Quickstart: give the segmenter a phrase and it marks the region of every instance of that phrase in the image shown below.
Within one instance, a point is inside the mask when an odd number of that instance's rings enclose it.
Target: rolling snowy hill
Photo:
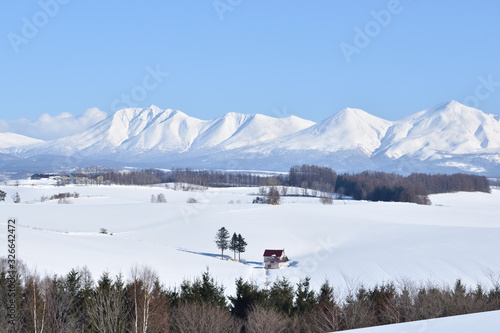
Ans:
[[[40,144],[44,142],[43,140],[34,139],[29,137],[13,133],[5,132],[7,133],[0,133],[0,149],[15,149],[30,145]]]
[[[489,288],[500,274],[500,242],[499,204],[500,190],[492,193],[456,193],[431,196],[432,205],[335,200],[334,205],[322,205],[318,198],[286,197],[279,206],[251,204],[258,193],[258,188],[216,188],[201,192],[176,191],[162,187],[112,186],[72,186],[34,185],[22,181],[19,186],[0,186],[7,194],[6,202],[0,202],[0,208],[5,216],[18,217],[18,254],[31,268],[48,275],[65,274],[72,268],[87,265],[96,278],[106,270],[114,276],[121,271],[126,277],[135,263],[147,264],[157,270],[162,280],[172,286],[180,284],[184,278],[198,277],[208,267],[218,282],[224,284],[228,293],[234,292],[234,282],[236,278],[252,279],[261,285],[284,275],[294,283],[309,275],[316,291],[327,278],[338,292],[364,284],[368,286],[389,281],[400,282],[407,277],[417,283],[453,284],[458,277],[471,288],[480,283]],[[222,226],[245,237],[248,244],[242,263],[220,259],[220,253],[214,242],[214,234]],[[290,261],[285,269],[268,271],[263,268],[262,255],[266,248],[285,249]],[[69,198],[70,204],[58,204],[57,200],[40,201],[41,196],[49,197],[60,192],[79,193],[80,198]],[[168,203],[150,204],[150,196],[163,193]],[[11,197],[17,191],[21,198],[21,204],[13,203]],[[100,228],[105,228],[114,235],[99,234]],[[0,233],[0,242],[6,244],[6,233]],[[198,203],[186,203],[189,197],[197,198]],[[0,227],[7,228],[5,219],[0,222]],[[233,254],[225,251],[226,259]]]
[[[389,121],[378,118],[358,109],[345,109],[318,124],[297,117],[275,118],[257,114],[249,115],[229,113],[212,120],[201,120],[172,109],[163,110],[157,107],[122,109],[79,134],[48,142],[41,142],[24,138],[12,139],[12,134],[4,134],[5,139],[0,136],[0,151],[5,159],[14,157],[28,169],[32,168],[35,172],[53,168],[55,159],[64,162],[57,167],[71,167],[96,164],[118,166],[161,167],[227,168],[244,170],[253,169],[285,171],[291,166],[298,163],[317,164],[331,167],[340,172],[346,171],[381,170],[401,173],[422,172],[434,173],[471,172],[500,178],[500,118],[463,105],[454,100],[416,113],[397,121]],[[8,170],[10,163],[2,163],[2,169]]]

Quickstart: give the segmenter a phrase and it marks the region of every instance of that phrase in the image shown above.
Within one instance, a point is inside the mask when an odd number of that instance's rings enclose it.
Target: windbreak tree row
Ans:
[[[490,192],[489,180],[484,176],[465,174],[429,174],[415,173],[408,176],[403,176],[393,173],[367,171],[353,174],[349,173],[338,174],[330,168],[312,165],[292,166],[287,174],[261,175],[249,173],[206,170],[178,169],[167,171],[155,169],[149,169],[126,172],[101,168],[90,168],[76,171],[63,177],[67,183],[88,184],[148,185],[164,183],[185,183],[205,187],[235,187],[242,186],[246,187],[269,186],[291,186],[326,193],[336,193],[342,196],[349,196],[356,200],[410,202],[427,205],[429,201],[428,194],[456,192],[461,191],[473,191]]]
[[[0,332],[200,332],[303,332],[318,333],[449,316],[500,309],[500,285],[496,279],[489,290],[482,287],[468,288],[458,279],[453,286],[419,285],[410,281],[404,281],[398,284],[386,283],[369,288],[359,286],[340,298],[335,287],[326,281],[319,290],[312,290],[309,277],[294,284],[285,278],[280,278],[264,286],[240,278],[235,281],[235,295],[225,296],[224,287],[216,282],[208,270],[193,280],[186,280],[177,288],[165,287],[160,281],[156,272],[148,266],[134,267],[126,279],[121,275],[113,277],[104,272],[95,283],[88,269],[71,270],[68,274],[59,276],[41,276],[18,262],[17,270],[19,274],[11,287],[8,280],[6,259],[0,259]],[[14,286],[15,324],[9,324],[9,307],[12,297],[8,290]]]

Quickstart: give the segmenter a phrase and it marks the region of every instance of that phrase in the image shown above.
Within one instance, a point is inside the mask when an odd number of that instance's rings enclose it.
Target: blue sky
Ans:
[[[175,108],[200,119],[211,119],[228,112],[258,113],[279,117],[291,114],[318,122],[346,107],[356,107],[388,120],[396,120],[418,111],[452,99],[477,107],[487,113],[500,114],[500,1],[455,1],[398,0],[344,1],[252,0],[132,1],[56,0],[20,1],[6,0],[0,6],[1,97],[0,116],[5,128],[22,118],[33,122],[43,115],[50,120],[80,116],[90,108],[98,119],[123,107],[156,105],[162,108]]]

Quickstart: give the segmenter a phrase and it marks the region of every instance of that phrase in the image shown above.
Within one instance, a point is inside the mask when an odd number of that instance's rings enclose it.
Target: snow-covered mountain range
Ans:
[[[258,114],[252,115],[229,113],[212,120],[201,120],[172,109],[163,110],[157,107],[122,109],[79,134],[47,142],[24,137],[11,133],[0,133],[0,168],[12,170],[16,168],[43,169],[90,165],[157,167],[186,167],[248,170],[253,169],[285,171],[292,165],[300,163],[317,164],[331,167],[338,171],[382,170],[406,174],[413,172],[472,172],[495,177],[500,177],[500,117],[487,114],[451,100],[396,121],[388,121],[369,114],[362,110],[348,108],[319,123],[292,116],[284,118],[274,118]]]

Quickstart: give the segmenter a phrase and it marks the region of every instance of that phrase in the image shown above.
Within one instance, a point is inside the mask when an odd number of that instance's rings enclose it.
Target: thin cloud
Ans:
[[[97,108],[90,108],[80,115],[75,115],[65,112],[55,116],[44,114],[34,121],[23,119],[10,121],[0,120],[0,132],[11,132],[42,140],[51,140],[76,134],[106,118],[107,114]]]

